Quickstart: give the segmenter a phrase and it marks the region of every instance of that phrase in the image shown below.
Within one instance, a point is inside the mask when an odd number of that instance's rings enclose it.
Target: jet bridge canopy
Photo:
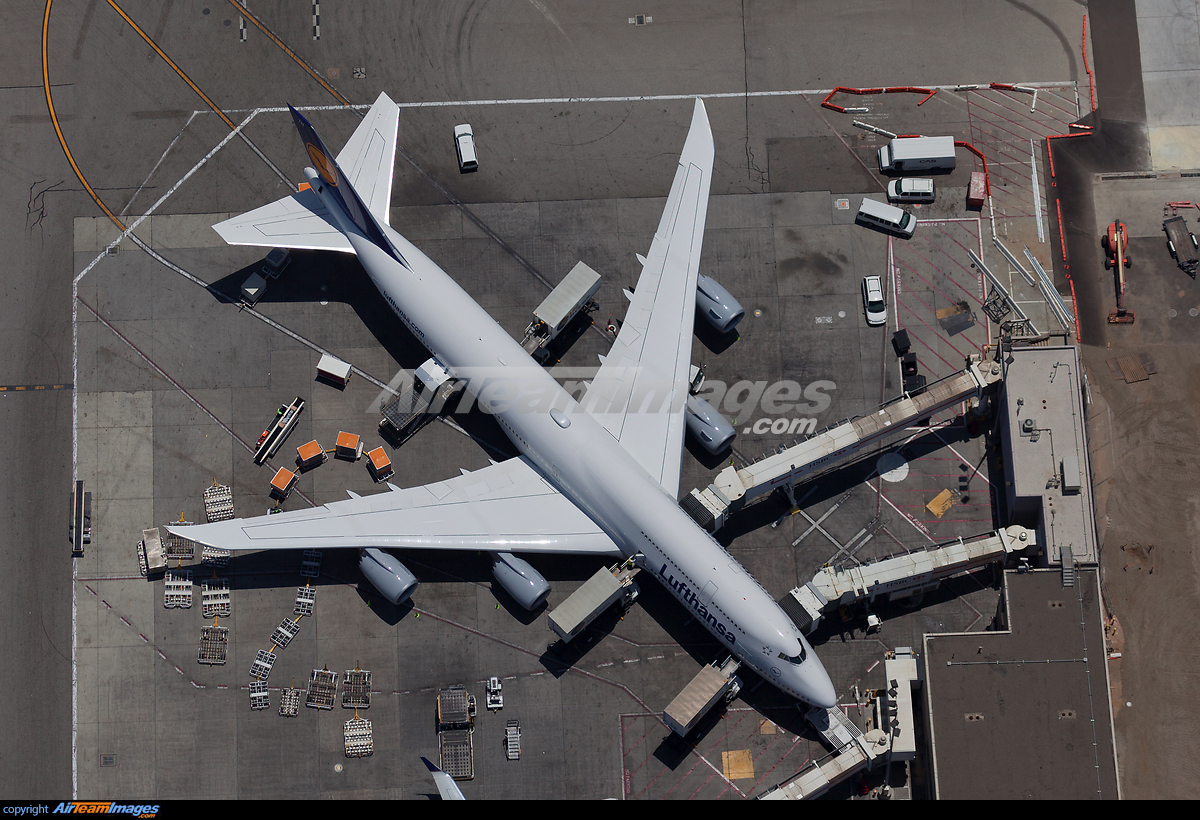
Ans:
[[[809,634],[816,629],[825,613],[863,601],[871,602],[881,595],[893,599],[910,595],[935,586],[944,579],[1005,558],[1010,554],[1036,545],[1036,533],[1019,525],[1011,525],[1005,529],[967,539],[962,538],[926,549],[903,554],[870,563],[848,567],[823,566],[806,585],[793,589],[779,604],[803,632]]]

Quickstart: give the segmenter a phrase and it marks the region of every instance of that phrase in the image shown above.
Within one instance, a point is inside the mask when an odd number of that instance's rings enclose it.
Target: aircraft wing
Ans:
[[[364,548],[452,549],[515,552],[620,555],[618,547],[590,518],[542,478],[525,457],[518,457],[443,481],[405,489],[390,486],[392,491],[351,498],[319,507],[245,519],[235,519],[200,525],[168,526],[169,532],[206,545],[229,550]]]
[[[703,102],[697,99],[690,128],[661,220],[644,263],[624,323],[582,403],[670,494],[678,495],[685,423],[684,410],[687,394],[698,272],[715,152],[714,143]]]
[[[327,250],[354,253],[351,244],[315,193],[305,186],[300,192],[212,226],[228,244],[315,250]],[[385,94],[381,94],[337,157],[337,164],[369,210],[384,224],[388,225],[399,112],[399,107]]]
[[[465,800],[464,796],[452,777],[426,758],[420,757],[430,772],[442,800]]]

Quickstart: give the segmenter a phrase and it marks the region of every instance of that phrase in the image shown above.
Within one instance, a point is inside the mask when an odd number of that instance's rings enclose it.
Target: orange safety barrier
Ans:
[[[839,86],[834,88],[823,100],[821,106],[846,114],[844,107],[835,105],[829,102],[837,93],[846,93],[859,95],[874,94],[879,94],[884,92],[884,88],[866,89],[860,89]]]
[[[1051,187],[1056,187],[1056,177],[1052,150],[1051,149],[1050,140],[1055,139],[1069,138],[1089,136],[1093,133],[1090,127],[1084,126],[1077,126],[1088,130],[1081,133],[1072,133],[1053,135],[1049,135],[1045,138],[1049,162]]]
[[[885,93],[917,93],[925,95],[916,105],[920,106],[935,94],[938,89],[931,89],[920,87],[915,87],[908,86],[904,87],[890,87],[885,89]]]
[[[1065,241],[1065,235],[1063,225],[1061,210],[1061,201],[1056,199],[1056,206],[1060,237],[1060,243],[1063,259],[1064,271],[1069,271],[1069,266],[1067,256],[1067,247]],[[1070,279],[1070,274],[1066,273],[1067,278]]]
[[[910,86],[860,89],[856,88],[839,86],[834,88],[822,101],[821,106],[846,114],[846,109],[830,102],[833,97],[839,93],[844,93],[858,95],[871,95],[885,93],[917,93],[925,95],[917,104],[921,105],[936,93],[937,89],[932,89]]]
[[[1089,77],[1089,81],[1091,104],[1092,111],[1096,111],[1096,103],[1093,71],[1090,68],[1087,56],[1086,42],[1087,36],[1087,15],[1083,14],[1083,31],[1081,48],[1085,70]]]
[[[1074,284],[1072,280],[1068,276],[1068,281],[1071,288],[1074,314],[1075,318],[1075,334],[1078,342],[1082,344],[1082,337],[1080,331],[1080,322]]]
[[[1064,274],[1071,288],[1073,310],[1075,318],[1075,334],[1078,342],[1082,344],[1078,306],[1073,279],[1069,271],[1069,265],[1067,259],[1067,249],[1061,211],[1061,201],[1055,200],[1060,237],[1060,248],[1062,253]]]
[[[986,156],[972,145],[964,141],[960,141],[956,140],[953,144],[957,147],[965,147],[976,155],[982,161],[985,183],[985,194],[990,197],[990,179],[988,171]]]

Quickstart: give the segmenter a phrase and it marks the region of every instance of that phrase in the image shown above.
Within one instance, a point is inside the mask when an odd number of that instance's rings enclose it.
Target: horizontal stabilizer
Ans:
[[[297,193],[215,225],[214,230],[229,244],[311,250],[327,250],[354,253],[351,243],[340,230],[316,193],[307,187]]]

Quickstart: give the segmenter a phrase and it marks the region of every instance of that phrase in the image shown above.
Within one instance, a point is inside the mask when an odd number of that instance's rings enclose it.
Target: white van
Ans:
[[[467,124],[459,124],[454,129],[455,145],[461,174],[478,171],[477,156],[471,126]]]
[[[863,198],[855,220],[876,227],[898,234],[907,238],[912,237],[917,221],[911,214],[897,207],[866,198]]]
[[[887,188],[887,194],[890,202],[901,202],[932,203],[935,198],[934,180],[926,178],[900,178],[889,181]]]
[[[940,170],[951,171],[955,168],[955,151],[954,138],[950,136],[936,137],[896,137],[879,149],[878,156],[880,173],[912,173],[918,171]]]

